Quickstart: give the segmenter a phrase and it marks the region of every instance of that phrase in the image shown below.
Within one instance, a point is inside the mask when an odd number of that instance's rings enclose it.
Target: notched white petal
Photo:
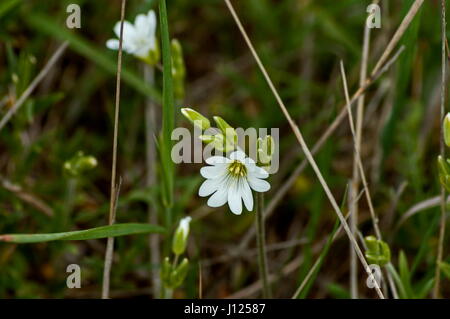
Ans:
[[[226,187],[221,187],[208,199],[207,204],[208,206],[213,207],[219,207],[224,205],[227,201],[228,191]]]
[[[254,176],[249,176],[248,180],[250,187],[254,190],[258,192],[266,192],[270,189],[270,185],[267,181],[253,177]]]
[[[263,178],[263,179],[268,177],[269,175],[267,171],[260,167],[256,166],[250,171],[250,174],[257,178]]]
[[[153,34],[155,33],[157,24],[155,12],[152,10],[150,10],[147,16],[148,25],[151,33]]]
[[[231,185],[228,191],[228,204],[232,213],[239,215],[242,213],[242,203],[240,190],[239,183],[236,182],[232,185]]]
[[[199,193],[198,191],[199,196],[204,197],[208,196],[212,194],[216,191],[217,191],[221,184],[220,183],[218,180],[210,179],[206,179],[202,184],[199,189]]]
[[[241,191],[242,198],[246,208],[247,208],[248,211],[253,211],[253,206],[254,204],[252,192],[247,181],[246,180],[242,180]]]
[[[119,48],[119,40],[115,39],[109,39],[106,43],[107,48],[108,48],[112,50],[118,50]]]
[[[211,165],[222,164],[228,163],[231,162],[230,160],[224,157],[220,156],[212,156],[205,160],[207,164]]]
[[[245,164],[251,167],[255,166],[256,164],[256,163],[252,158],[248,157],[247,158],[246,157],[244,161],[245,163]]]
[[[134,39],[135,35],[135,29],[133,25],[128,21],[124,21],[123,34],[123,42],[131,41]],[[114,31],[118,39],[119,38],[120,40],[120,32],[121,22],[117,22],[115,26],[114,27]]]
[[[213,179],[221,176],[225,174],[226,173],[226,169],[225,165],[221,164],[214,166],[206,166],[201,168],[200,171],[201,175],[205,178],[209,179]]]
[[[140,14],[136,16],[134,24],[136,30],[138,34],[142,35],[144,34],[148,34],[149,30],[148,31],[149,27],[147,16],[148,15],[142,14]]]
[[[230,159],[233,160],[238,160],[244,163],[246,158],[246,154],[244,152],[240,151],[235,151],[230,154]]]

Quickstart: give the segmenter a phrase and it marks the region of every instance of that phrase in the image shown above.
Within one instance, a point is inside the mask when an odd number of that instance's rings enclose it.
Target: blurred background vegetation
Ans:
[[[107,224],[115,94],[116,52],[107,49],[104,42],[114,36],[112,29],[120,15],[120,1],[56,0],[1,0],[0,5],[0,117],[4,115],[63,41],[70,41],[69,48],[30,98],[0,133],[0,233],[46,233],[98,227]],[[439,118],[441,57],[440,1],[426,0],[402,40],[405,50],[390,70],[368,90],[361,152],[384,239],[390,244],[395,266],[402,250],[409,265],[404,280],[410,282],[411,297],[428,297],[435,268],[440,211],[437,204],[402,220],[406,212],[419,203],[439,195],[439,186],[435,161],[439,150]],[[300,126],[310,147],[340,112],[344,99],[339,69],[340,58],[345,62],[351,92],[357,90],[366,8],[372,1],[352,0],[241,0],[234,3],[291,114]],[[169,0],[168,5],[171,36],[178,39],[183,47],[187,72],[185,101],[179,102],[176,107],[191,106],[206,115],[220,115],[235,127],[280,127],[280,171],[271,178],[272,189],[266,198],[270,199],[304,157],[293,134],[251,56],[222,0]],[[203,297],[224,297],[240,292],[239,297],[258,297],[260,292],[243,290],[258,279],[253,239],[245,250],[233,255],[249,228],[253,227],[253,212],[235,216],[225,207],[211,210],[197,194],[201,179],[198,171],[201,165],[183,164],[177,166],[175,220],[186,215],[194,217],[188,253],[192,262],[187,281],[174,297],[198,297],[201,272]],[[80,242],[59,242],[28,245],[0,244],[0,298],[88,298],[100,296],[105,240],[91,240]],[[311,169],[306,168],[267,222],[267,237],[270,272],[278,276],[273,285],[275,297],[290,298],[320,253],[320,246],[332,230],[336,217]],[[154,90],[144,83],[141,65],[131,56],[125,55],[119,134],[119,175],[123,178],[117,215],[118,222],[147,222],[146,203],[156,203],[160,208],[158,187],[145,188],[145,153],[144,108],[146,95],[160,102],[162,73],[157,71]],[[117,238],[111,285],[111,297],[150,297],[150,264],[147,235]],[[345,201],[344,194],[352,176],[353,142],[346,120],[315,158],[338,201]],[[349,298],[349,242],[344,234],[334,242],[317,276],[301,297],[316,298]],[[374,65],[413,1],[409,0],[383,0],[382,5],[382,28],[372,30],[369,69]],[[80,150],[98,159],[98,167],[74,179],[63,172],[63,165]],[[82,29],[68,30],[65,25],[66,7],[72,3],[80,4],[82,12]],[[158,6],[155,0],[128,0],[126,16],[127,20]],[[66,289],[66,266],[73,262],[82,267],[82,289]],[[363,198],[360,202],[360,230],[364,236],[373,234],[367,202]],[[375,297],[375,293],[365,285],[366,278],[360,269],[360,296]],[[450,296],[450,282],[444,277],[441,285],[444,296]],[[191,126],[177,113],[177,126]],[[444,245],[444,260],[450,261],[449,250]]]

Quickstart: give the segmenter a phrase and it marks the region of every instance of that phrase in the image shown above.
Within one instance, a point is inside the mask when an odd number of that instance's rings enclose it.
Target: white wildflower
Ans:
[[[239,215],[242,213],[242,200],[248,211],[252,211],[254,205],[252,189],[257,192],[267,192],[270,188],[270,184],[266,181],[262,179],[268,178],[268,173],[262,168],[257,166],[254,160],[246,156],[244,152],[240,151],[235,151],[227,158],[220,156],[214,156],[207,159],[206,163],[213,166],[206,166],[201,169],[200,173],[206,179],[201,186],[199,190],[199,196],[205,197],[212,195],[208,200],[207,204],[211,207],[219,207],[228,202],[230,209],[234,214]]]
[[[156,16],[153,10],[150,10],[147,15],[143,14],[136,15],[134,25],[128,21],[124,21],[123,32],[123,50],[128,53],[145,60],[148,59],[151,52],[157,50],[156,35],[155,37],[156,27]],[[107,41],[106,45],[109,49],[118,50],[119,46],[119,39],[111,39]],[[117,22],[114,28],[114,31],[117,37],[120,38],[120,27],[121,23]]]

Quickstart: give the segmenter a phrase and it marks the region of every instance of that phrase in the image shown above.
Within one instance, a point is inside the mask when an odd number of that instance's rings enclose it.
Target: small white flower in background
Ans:
[[[147,15],[141,14],[137,15],[135,19],[134,25],[128,21],[124,21],[123,32],[123,50],[126,52],[147,61],[152,51],[157,51],[156,35],[155,37],[156,27],[156,16],[153,10],[150,10]],[[119,50],[119,39],[111,39],[107,41],[106,46],[110,49],[115,50]],[[120,29],[121,23],[117,22],[114,28],[114,31],[117,37],[120,38]]]
[[[201,186],[199,190],[199,196],[205,197],[212,195],[208,200],[207,204],[211,207],[220,207],[228,202],[230,209],[234,214],[239,215],[242,213],[242,200],[248,211],[252,211],[254,205],[252,189],[257,192],[267,192],[270,188],[270,184],[264,180],[269,174],[262,168],[257,166],[254,160],[246,156],[245,152],[239,151],[235,151],[227,158],[220,156],[214,156],[207,159],[206,163],[213,166],[206,166],[200,169],[201,175],[206,179]]]
[[[175,232],[173,240],[172,249],[172,250],[175,255],[179,255],[183,254],[186,248],[187,240],[189,233],[190,227],[190,223],[192,218],[188,216],[180,220],[179,224]]]

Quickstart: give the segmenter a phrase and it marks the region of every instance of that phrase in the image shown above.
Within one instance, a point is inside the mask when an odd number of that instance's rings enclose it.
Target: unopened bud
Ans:
[[[198,112],[190,108],[181,108],[181,113],[191,122],[197,127],[202,130],[206,130],[211,127],[210,122],[208,119]]]
[[[369,263],[378,265],[383,266],[390,262],[391,256],[390,249],[387,243],[381,240],[379,240],[373,236],[368,236],[364,239],[367,249],[365,255]]]
[[[186,248],[188,236],[189,234],[191,217],[187,217],[183,218],[180,222],[178,227],[175,232],[172,244],[172,250],[175,255],[179,255],[183,254]]]

